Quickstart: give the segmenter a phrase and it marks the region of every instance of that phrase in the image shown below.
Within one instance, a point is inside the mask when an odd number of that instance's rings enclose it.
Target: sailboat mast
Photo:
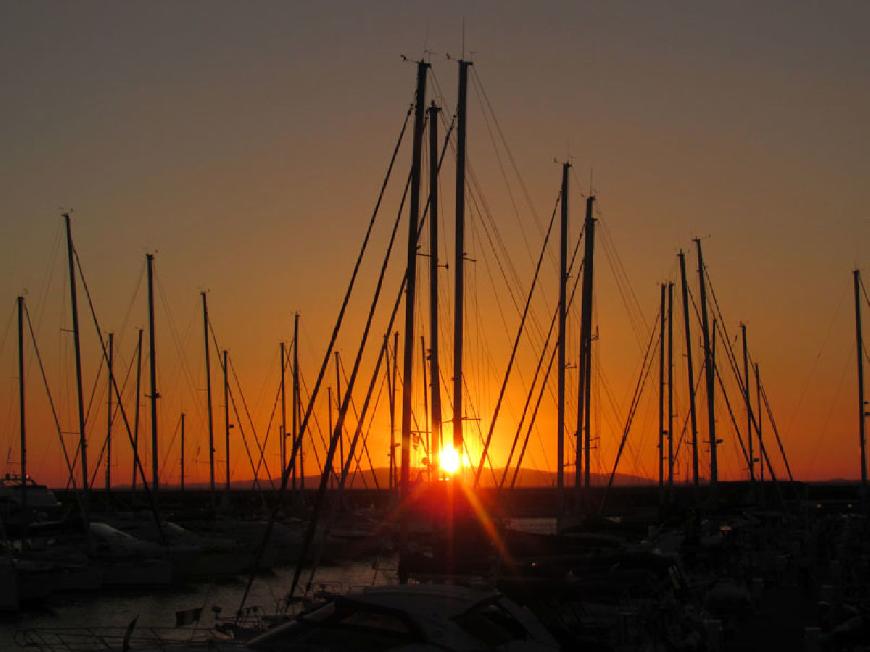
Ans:
[[[285,382],[285,369],[286,359],[285,344],[282,340],[279,344],[280,387],[280,403],[281,417],[279,443],[280,461],[282,472],[285,472],[287,464],[286,459],[286,440],[287,436],[286,423],[286,405]],[[291,472],[292,483],[291,488],[295,490],[295,472]]]
[[[105,480],[105,490],[108,496],[111,491],[112,429],[113,414],[112,411],[112,402],[114,378],[113,372],[114,358],[114,333],[108,333],[108,366],[107,409],[106,459]]]
[[[861,284],[860,271],[856,269],[853,273],[855,304],[855,313],[857,356],[857,378],[859,421],[860,466],[861,478],[861,488],[862,500],[865,496],[867,487],[866,433],[865,428],[867,415],[864,394],[864,373],[863,360],[864,354],[861,311]]]
[[[414,333],[414,311],[417,269],[417,237],[420,207],[421,156],[424,120],[426,87],[429,64],[420,60],[417,65],[417,72],[412,160],[407,252],[404,343],[403,356],[401,431],[402,441],[400,479],[400,492],[403,497],[408,496],[410,478],[411,444],[412,399],[413,363],[415,342]]]
[[[21,496],[22,511],[26,514],[27,506],[27,467],[26,432],[25,385],[24,342],[24,296],[18,296],[17,301],[18,335],[18,373],[19,395],[20,439],[20,462]]]
[[[146,254],[147,269],[148,307],[149,331],[149,361],[150,383],[151,432],[152,489],[156,497],[159,487],[158,423],[157,402],[159,395],[157,391],[156,368],[156,339],[154,313],[153,274],[153,262],[154,258],[152,254]]]
[[[336,380],[335,402],[337,415],[340,411],[340,406],[342,405],[340,367],[340,355],[338,351],[334,351],[334,356]],[[339,477],[345,466],[344,443],[343,427],[338,434],[339,452]],[[333,433],[331,427],[329,432]]]
[[[201,292],[203,316],[204,340],[206,385],[207,410],[209,445],[209,473],[210,489],[213,500],[215,492],[215,465],[214,456],[215,452],[214,435],[214,423],[213,410],[210,353],[209,322],[209,317],[206,291]]]
[[[700,238],[695,238],[698,262],[700,308],[701,315],[705,373],[710,455],[710,483],[714,488],[718,481],[717,444],[715,422],[715,374],[707,304],[705,271]]]
[[[436,480],[439,473],[439,451],[441,446],[442,426],[439,355],[438,291],[439,293],[438,274],[439,237],[438,202],[439,187],[438,182],[438,116],[440,109],[433,101],[428,110],[429,150],[429,265],[430,349],[429,353],[431,409],[431,433],[430,466],[434,465]]]
[[[183,493],[185,489],[185,413],[181,412],[180,431],[180,489]]]
[[[664,431],[665,425],[664,412],[665,396],[664,398],[665,366],[665,320],[666,298],[666,287],[663,282],[660,286],[660,305],[659,324],[660,328],[659,347],[659,380],[658,403],[658,441],[657,445],[658,467],[658,481],[660,493],[664,490]]]
[[[751,483],[755,481],[755,464],[753,448],[753,417],[750,396],[749,373],[747,334],[746,325],[741,322],[742,352],[743,356],[744,378],[744,399],[747,416],[747,444],[749,463],[749,477]]]
[[[558,300],[557,363],[557,486],[560,513],[564,511],[565,497],[564,465],[565,461],[565,391],[567,306],[566,301],[567,260],[568,218],[569,199],[568,190],[568,180],[570,163],[564,162],[562,166],[562,178],[560,196],[560,232],[559,255]],[[578,416],[577,456],[575,485],[579,488],[582,422]]]
[[[229,412],[229,392],[228,369],[228,354],[227,350],[223,350],[222,354],[223,362],[223,385],[225,433],[225,490],[228,494],[230,490],[230,431],[231,427]]]
[[[681,249],[678,254],[681,280],[681,287],[683,314],[686,355],[691,434],[692,460],[692,476],[694,485],[698,487],[699,481],[698,439],[694,373],[692,353],[692,343],[689,307],[688,286],[686,270],[685,254]]]
[[[332,388],[328,386],[328,429],[329,433],[333,434],[333,403]],[[324,473],[329,473],[333,487],[334,489],[336,486],[335,480],[336,476],[334,464],[327,470],[324,466]]]
[[[430,482],[432,479],[432,471],[435,461],[431,455],[431,433],[429,419],[429,407],[428,394],[429,380],[427,376],[427,365],[425,341],[425,336],[420,334],[421,358],[421,366],[423,378],[423,390],[424,406],[423,425],[426,438],[426,450],[428,461],[427,466],[427,477]]]
[[[673,441],[673,419],[674,415],[673,410],[673,283],[668,281],[667,288],[667,320],[668,324],[667,347],[668,351],[667,372],[667,418],[666,422],[667,432],[667,461],[668,465],[667,476],[668,487],[672,490],[673,484],[674,458]]]
[[[591,481],[591,386],[592,358],[591,336],[588,345],[588,353],[585,368],[585,372],[584,381],[585,385],[584,426],[585,437],[584,438],[584,487],[589,489]]]
[[[421,151],[422,147],[427,76],[429,64],[420,60],[417,65],[415,100],[415,110],[412,155],[410,198],[408,229],[406,271],[404,340],[403,358],[401,430],[402,443],[401,458],[400,495],[404,498],[409,497],[411,449],[412,393],[414,345],[414,315],[417,269],[417,238],[420,208]],[[403,567],[403,558],[407,551],[407,517],[402,517],[400,526],[399,567],[399,579],[401,584],[407,582],[407,573]]]
[[[140,410],[141,384],[142,341],[143,337],[143,330],[139,327],[137,335],[136,374],[134,405],[133,446],[133,460],[131,480],[131,489],[135,491],[137,484],[137,468],[139,465],[139,432]]]
[[[85,531],[88,532],[89,482],[87,456],[87,440],[85,426],[86,418],[83,393],[80,339],[77,297],[77,287],[75,271],[74,250],[71,232],[71,222],[69,212],[62,215],[65,219],[70,289],[70,303],[75,359],[76,389],[78,415],[79,435],[80,463],[82,479],[82,513]]]
[[[301,403],[300,396],[299,367],[298,355],[299,351],[299,327],[300,315],[296,312],[294,320],[293,359],[292,382],[292,440],[295,446],[296,438],[299,437],[299,420]],[[299,489],[304,491],[304,447],[303,442],[299,442],[298,448]],[[293,472],[295,477],[296,471],[296,462],[294,462]],[[286,472],[286,468],[281,472]]]
[[[390,357],[391,362],[387,371],[387,378],[389,386],[390,437],[389,462],[389,478],[388,487],[391,492],[396,486],[396,462],[395,457],[396,443],[395,438],[396,432],[395,421],[397,366],[398,344],[398,332],[396,331],[393,337],[393,342],[392,353]]]
[[[454,291],[454,312],[453,393],[453,447],[461,458],[463,447],[463,373],[462,369],[463,357],[464,287],[465,238],[465,199],[467,112],[467,86],[469,61],[459,60],[458,65],[457,142],[456,158],[455,211]]]
[[[754,367],[756,384],[756,396],[757,408],[756,413],[757,417],[756,420],[758,443],[759,451],[764,451],[762,433],[762,420],[763,416],[762,411],[760,371],[759,364],[755,363]],[[764,471],[765,465],[762,458],[759,465],[759,473],[760,481],[764,482]]]
[[[594,196],[590,195],[587,199],[583,231],[584,249],[581,308],[580,359],[578,369],[579,376],[578,389],[578,435],[583,434],[584,463],[583,470],[585,488],[590,487],[591,469],[591,434],[590,430],[591,420],[588,413],[591,401],[592,315],[593,310],[595,222],[593,216]],[[581,414],[584,417],[585,429],[579,428]],[[578,436],[578,449],[581,442]]]

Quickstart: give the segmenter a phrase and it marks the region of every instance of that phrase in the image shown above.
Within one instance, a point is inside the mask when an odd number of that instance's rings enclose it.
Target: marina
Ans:
[[[16,290],[0,351],[10,383],[0,388],[9,408],[1,430],[8,453],[0,484],[0,649],[46,652],[491,650],[688,651],[788,650],[856,652],[870,648],[870,495],[867,475],[866,318],[870,297],[861,267],[868,245],[856,229],[854,264],[839,251],[814,268],[828,289],[765,291],[770,280],[743,259],[754,235],[687,235],[639,221],[630,232],[620,226],[622,195],[643,194],[630,186],[614,189],[579,162],[569,141],[561,155],[522,173],[510,137],[499,116],[522,105],[524,93],[495,62],[467,48],[464,17],[459,51],[398,56],[400,63],[377,72],[403,80],[404,90],[378,97],[377,121],[378,155],[343,180],[336,174],[321,200],[326,207],[344,198],[349,208],[265,225],[252,211],[200,230],[185,251],[126,245],[119,227],[100,233],[87,206],[57,209],[51,252],[27,261],[39,291]],[[818,351],[793,345],[804,324],[771,317],[792,296],[788,310],[813,317]],[[265,255],[279,237],[294,241],[294,255]],[[170,221],[160,219],[152,237],[174,243]],[[327,85],[316,84],[306,94],[327,107]],[[189,287],[200,265],[218,280]],[[230,200],[215,177],[205,191]],[[324,170],[347,169],[348,161],[335,157]],[[681,197],[655,211],[682,211]],[[262,304],[275,314],[273,327],[261,317]],[[139,274],[125,278],[135,256]]]

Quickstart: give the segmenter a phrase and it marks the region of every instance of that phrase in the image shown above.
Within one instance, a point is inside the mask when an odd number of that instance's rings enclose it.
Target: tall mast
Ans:
[[[143,330],[139,327],[137,335],[136,374],[134,406],[133,445],[133,460],[131,482],[131,488],[135,491],[137,484],[137,468],[139,465],[139,432],[140,410],[141,386],[141,376],[142,348]]]
[[[180,431],[181,441],[180,450],[180,489],[183,493],[185,489],[185,413],[181,412]]]
[[[584,487],[588,489],[590,486],[591,478],[590,474],[591,470],[591,380],[592,360],[591,337],[587,349],[588,353],[586,361],[584,379],[585,386],[584,425]]]
[[[294,445],[297,437],[299,437],[299,420],[301,403],[300,396],[299,367],[298,357],[299,347],[299,325],[300,315],[295,312],[294,320],[293,359],[292,382],[292,433]],[[299,485],[300,490],[304,490],[304,447],[303,442],[299,442],[298,449]],[[294,467],[293,472],[296,473],[296,464],[294,461]],[[286,472],[286,468],[281,472]]]
[[[564,511],[565,498],[564,493],[565,431],[565,412],[566,324],[567,313],[566,298],[568,219],[569,196],[568,191],[568,178],[570,163],[564,162],[562,168],[562,178],[560,196],[560,227],[558,295],[557,368],[557,488],[559,495],[559,511]],[[582,421],[578,415],[577,461],[575,469],[576,475],[575,484],[579,489],[580,458],[582,445],[580,437]]]
[[[593,216],[594,196],[590,195],[586,201],[586,210],[583,230],[584,250],[581,307],[580,357],[578,369],[578,435],[583,433],[584,465],[584,485],[587,489],[590,485],[591,454],[591,440],[589,407],[591,403],[592,314],[593,310],[595,222]],[[585,429],[580,429],[581,415],[585,421]],[[578,436],[578,449],[581,442]]]
[[[75,271],[74,250],[71,232],[71,224],[69,212],[62,215],[65,219],[70,289],[70,303],[75,356],[76,390],[77,399],[79,434],[80,463],[82,479],[82,508],[85,531],[88,532],[89,480],[87,458],[87,440],[85,426],[86,419],[82,383],[82,374],[80,340],[77,298],[77,287]]]
[[[417,239],[420,205],[421,156],[424,120],[427,75],[429,64],[420,60],[417,65],[416,87],[415,96],[410,198],[408,228],[405,300],[405,325],[404,330],[402,410],[401,414],[402,458],[400,484],[400,495],[406,499],[409,495],[411,449],[412,393],[414,341],[414,315],[417,268]],[[399,567],[400,584],[407,582],[407,574],[403,567],[402,559],[407,550],[407,517],[402,517],[400,526]],[[464,144],[459,146],[464,155]]]
[[[153,254],[146,254],[147,268],[148,306],[149,332],[149,360],[150,382],[151,430],[152,489],[156,497],[159,487],[158,427],[157,402],[159,395],[157,391],[156,370],[156,341],[154,315],[153,274]]]
[[[430,482],[432,479],[432,472],[433,464],[438,461],[432,458],[431,437],[431,432],[429,422],[429,406],[427,389],[429,385],[427,375],[427,365],[425,341],[425,336],[420,334],[421,356],[421,366],[423,377],[423,389],[424,405],[423,426],[426,437],[426,448],[428,460],[427,467],[427,477]]]
[[[859,431],[861,486],[862,500],[865,496],[867,487],[867,471],[865,426],[867,413],[866,412],[864,393],[864,374],[863,361],[864,353],[861,314],[861,286],[860,271],[856,269],[853,273],[854,285],[857,355],[857,378],[859,421]]]
[[[667,395],[667,445],[668,447],[667,458],[668,463],[667,480],[669,488],[673,487],[674,458],[673,441],[673,419],[674,415],[673,410],[673,283],[668,281],[667,288],[667,320],[668,324],[667,347],[668,351],[667,374],[667,384],[668,388]]]
[[[25,380],[24,347],[24,297],[19,296],[17,300],[18,334],[18,369],[19,399],[20,434],[20,467],[22,511],[26,514],[27,506],[27,464],[26,439]]]
[[[281,470],[283,474],[287,466],[286,457],[286,440],[287,436],[286,421],[286,405],[285,382],[285,362],[286,358],[285,349],[285,344],[282,340],[279,345],[280,385],[280,403],[281,417],[279,443]],[[291,488],[295,490],[295,468],[291,472],[292,484]]]
[[[399,332],[395,331],[393,338],[393,350],[392,383],[394,395],[398,390],[398,361],[399,339]],[[394,476],[393,479],[393,488],[398,490],[399,486],[399,472],[396,457],[397,450],[400,444],[396,440],[395,434],[391,434],[392,447],[391,450],[391,458]],[[394,398],[394,410],[395,408],[395,396]]]
[[[759,364],[755,363],[754,367],[755,373],[757,401],[757,408],[756,413],[757,417],[756,421],[759,451],[764,451],[762,433],[762,412],[760,372]],[[763,458],[759,465],[759,473],[760,481],[764,482],[764,470],[765,466]]]
[[[698,487],[699,481],[697,415],[696,411],[694,371],[692,357],[692,345],[689,307],[688,286],[684,251],[680,250],[678,255],[681,279],[681,288],[686,354],[691,434],[692,460],[692,476],[694,485]]]
[[[750,396],[749,371],[747,339],[747,332],[745,323],[741,323],[742,348],[744,373],[744,399],[747,418],[747,440],[749,464],[749,478],[751,482],[755,482],[755,475],[753,445],[753,417]]]
[[[223,350],[222,354],[223,360],[223,383],[225,434],[225,491],[229,493],[230,489],[230,431],[231,427],[229,412],[229,393],[228,370],[228,354],[227,350]]]
[[[397,368],[398,343],[398,330],[393,335],[393,344],[392,353],[390,356],[391,363],[387,372],[387,376],[389,392],[390,431],[389,468],[389,477],[388,488],[392,491],[396,486],[396,463],[395,456],[396,444],[395,437],[396,433],[395,422]]]
[[[207,410],[209,445],[209,471],[210,489],[213,500],[215,492],[215,465],[214,456],[215,452],[214,437],[214,427],[212,393],[211,367],[210,360],[210,349],[209,326],[210,326],[206,291],[201,292],[203,315],[204,341],[206,384]]]
[[[112,428],[113,415],[112,410],[112,401],[114,377],[113,373],[114,355],[114,337],[113,333],[108,333],[108,366],[107,417],[106,452],[105,489],[107,495],[111,492]]]
[[[666,298],[666,287],[663,282],[660,286],[660,309],[659,320],[660,324],[659,353],[659,381],[658,404],[658,442],[657,446],[658,460],[658,481],[660,492],[664,489],[664,431],[665,425],[664,412],[665,396],[664,398],[665,366],[665,320]]]
[[[417,72],[411,178],[411,193],[409,211],[405,300],[405,319],[402,381],[403,379],[401,426],[402,441],[400,479],[400,492],[403,497],[408,496],[410,476],[413,362],[415,341],[414,334],[414,311],[416,287],[417,257],[417,237],[420,207],[421,156],[424,120],[426,87],[429,64],[420,60],[417,65]]]
[[[439,472],[439,451],[441,446],[442,428],[442,419],[440,385],[438,309],[438,260],[439,250],[438,193],[439,189],[438,180],[438,115],[441,109],[433,102],[428,110],[429,146],[429,279],[430,335],[430,349],[429,354],[431,406],[431,433],[430,466],[434,465],[437,480]]]
[[[337,419],[340,412],[340,407],[342,403],[341,392],[340,363],[340,356],[338,351],[334,351],[334,356],[336,383],[335,400]],[[339,478],[345,466],[344,445],[344,436],[343,427],[338,434],[339,452]],[[332,427],[330,431],[332,434]]]
[[[332,388],[328,386],[328,430],[331,437],[333,432],[333,403]],[[336,475],[335,473],[334,462],[328,470],[324,465],[324,473],[328,473],[330,475],[333,488],[337,486],[335,481]]]
[[[701,243],[700,238],[695,239],[698,261],[700,310],[701,312],[702,334],[706,383],[706,393],[709,437],[710,455],[710,484],[715,487],[718,481],[717,443],[715,424],[715,376],[710,334],[709,319],[707,308],[705,270],[704,266]]]
[[[467,86],[469,61],[459,60],[458,64],[459,78],[458,83],[456,173],[455,198],[454,306],[453,399],[453,447],[461,457],[463,445],[463,379],[462,375],[463,349],[465,237],[465,198],[467,111]]]

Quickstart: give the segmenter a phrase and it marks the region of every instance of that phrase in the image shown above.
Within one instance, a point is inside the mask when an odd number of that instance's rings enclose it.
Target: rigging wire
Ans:
[[[362,423],[360,419],[349,444],[350,451],[341,473],[339,480],[338,492],[335,502],[337,506],[341,504],[346,481],[349,476],[351,459],[362,429]],[[306,585],[305,594],[309,593],[313,584],[316,572],[321,562],[323,546],[316,546],[316,554],[312,564]],[[371,430],[371,426],[380,401],[386,377],[381,375],[379,387],[368,428],[363,436],[364,445]],[[372,376],[371,383],[364,402],[361,413],[364,418],[369,405],[372,389],[378,378],[380,365],[378,364]],[[321,537],[322,542],[328,537],[337,519],[338,510],[332,510]],[[388,340],[386,338],[382,347],[382,351],[386,352]],[[379,363],[384,356],[383,352],[379,358]],[[351,479],[351,489],[354,483]]]
[[[722,338],[725,343],[731,368],[741,392],[744,392],[743,382],[740,375],[735,354],[731,348],[731,343],[726,332],[726,336]],[[705,264],[703,271],[705,278],[713,299],[714,313],[714,318],[718,316],[717,322],[724,323],[724,319],[719,306],[714,287],[710,278],[708,269]],[[763,459],[763,463],[766,462],[771,478],[776,484],[782,501],[782,497],[777,478],[763,440],[759,440]],[[786,467],[790,474],[790,470],[780,438],[777,433],[777,439]],[[758,426],[754,412],[750,410],[749,414],[750,419],[757,432]],[[689,292],[696,314],[700,321],[700,311],[694,300],[694,296]]]
[[[721,324],[725,336],[722,338],[725,342],[732,371],[737,381],[738,387],[741,392],[745,392],[744,384],[739,372],[737,360],[724,326],[724,321],[714,287],[710,278],[708,269],[705,264],[704,273],[713,298],[714,306],[719,318],[716,322]],[[770,416],[771,422],[774,426],[774,431],[777,441],[790,481],[793,481],[790,465],[787,458],[786,453],[771,413]],[[749,412],[751,421],[755,422],[755,417],[752,411]],[[770,477],[774,477],[772,471]],[[723,393],[725,392],[723,386]]]
[[[175,427],[168,443],[165,447],[163,460],[160,469],[161,476],[165,476],[166,469],[170,456],[173,451],[173,447],[177,439],[181,426],[181,417],[179,414]]]
[[[713,365],[715,373],[719,383],[734,430],[744,458],[747,464],[746,468],[747,470],[752,463],[749,457],[748,452],[743,439],[740,428],[737,423],[725,386],[724,381],[720,372],[719,365]],[[718,328],[719,322],[717,319],[716,326]]]
[[[45,389],[51,412],[66,466],[68,471],[68,477],[72,479],[72,488],[76,488],[75,474],[66,445],[63,439],[63,433],[55,402],[48,381],[43,361],[36,338],[27,303],[25,301],[25,314],[31,339]]]
[[[687,427],[691,414],[687,409],[687,411],[680,436],[676,446],[674,455],[675,459],[678,457],[684,437],[687,431]],[[704,374],[703,366],[701,366],[697,375],[697,380],[695,381],[694,390],[696,394],[699,392],[700,384]],[[687,442],[687,447],[691,447],[691,442]]]
[[[651,327],[649,339],[632,400],[627,414],[622,436],[608,481],[607,487],[602,497],[600,511],[603,511],[608,492],[612,486],[615,476],[640,400],[642,392],[651,371],[658,344],[655,337],[656,329]]]
[[[178,363],[183,375],[186,379],[188,391],[191,397],[197,417],[201,422],[205,421],[205,416],[202,412],[202,408],[200,402],[196,400],[196,384],[185,354],[184,355],[185,343],[178,329],[174,315],[164,290],[160,276],[155,265],[154,279],[166,316],[172,340],[175,347]],[[192,318],[187,329],[187,339],[191,336]]]
[[[61,244],[64,239],[64,228],[62,222],[59,222],[55,232],[55,238],[50,257],[49,271],[48,278],[42,290],[42,295],[38,300],[35,319],[36,324],[41,324],[48,297],[53,281],[61,248]]]
[[[382,288],[385,274],[388,265],[404,206],[410,179],[410,173],[395,220],[386,252],[384,256],[366,322],[339,413],[331,435],[325,465],[331,466],[359,369],[360,364]],[[320,485],[315,499],[314,518],[309,522],[298,563],[295,569],[286,601],[291,600],[300,578],[302,567],[314,535],[320,509],[325,496],[327,475],[321,477]],[[406,270],[395,301],[386,332],[392,332],[393,323],[399,308],[407,281],[408,271]],[[416,231],[413,235],[415,242],[418,242],[428,215],[429,202],[427,201]],[[440,166],[452,132],[451,128],[445,135],[444,145],[438,165]],[[376,370],[377,375],[385,347],[381,347]],[[295,449],[291,458],[292,466]]]
[[[515,467],[511,482],[511,488],[514,487],[534,424],[535,424],[538,411],[556,355],[556,348],[554,347],[544,378],[541,382],[539,394],[529,422],[525,437]],[[535,383],[534,379],[528,392],[520,421],[517,427],[509,456],[499,487],[503,487],[514,450],[523,425],[523,419],[527,411],[530,400],[534,390]],[[545,342],[539,357],[535,373],[535,379],[537,378],[553,332],[558,314],[558,305],[554,310]],[[574,280],[566,307],[566,312],[570,309],[573,303],[583,267],[583,261],[581,260],[578,267],[578,271],[574,276]],[[582,230],[574,247],[568,269],[568,274],[570,278],[584,234]]]
[[[492,438],[495,427],[517,351],[523,332],[530,305],[538,280],[541,267],[551,234],[557,211],[560,202],[556,201],[536,265],[534,273],[508,362],[490,424],[483,446],[481,457],[475,473],[474,488],[478,486],[484,463]]]
[[[292,468],[295,463],[298,447],[298,442],[305,430],[313,408],[313,404],[330,360],[335,341],[342,323],[347,304],[365,251],[384,191],[386,187],[410,114],[414,108],[412,104],[408,111],[388,169],[387,175],[384,180],[376,207],[362,245],[325,354],[299,431],[294,439],[288,467]],[[286,489],[288,473],[286,467],[282,472],[282,483],[257,555],[258,563],[266,547]],[[295,570],[289,594],[290,599],[300,578],[302,563],[306,556],[307,549],[314,535],[312,528],[316,522],[317,511],[306,532],[300,561]],[[351,377],[355,380],[363,347],[366,341],[373,311],[377,301],[373,301],[366,327]],[[330,433],[330,444],[324,464],[324,468],[330,466],[336,443],[334,433]],[[391,240],[390,251],[404,203],[410,179],[409,173]],[[254,572],[249,577],[237,614],[240,614],[248,595],[254,579]],[[328,476],[324,472],[316,499],[318,506],[322,500],[322,496],[325,491],[325,481]],[[374,298],[379,296],[386,264],[390,258],[386,255]],[[343,415],[347,408],[346,401],[339,413],[339,422],[335,430],[339,432]],[[405,285],[404,279],[393,312],[394,318]],[[425,211],[416,235],[418,239],[425,221]],[[452,129],[445,135],[445,142],[449,141]],[[350,386],[345,398],[353,390]],[[389,330],[393,329],[391,318]]]
[[[380,489],[379,484],[370,453],[369,449],[364,438],[362,452],[357,454],[356,461],[356,470],[362,474],[362,455],[364,454],[369,464],[374,483],[376,489]],[[356,403],[351,395],[350,404],[356,418],[358,426],[363,423],[364,415],[357,411]],[[349,386],[349,381],[343,359],[339,358],[339,364],[345,384],[345,388]],[[378,406],[376,402],[375,408]]]
[[[244,449],[252,470],[254,472],[253,483],[255,489],[263,490],[257,474],[257,467],[254,461],[236,401],[235,394],[232,387],[228,381],[228,376],[232,368],[231,358],[227,355],[227,365],[229,369],[225,368],[223,356],[219,354],[218,359],[220,369],[224,372],[227,384],[227,393],[236,420],[235,424],[229,424],[232,426],[238,426],[239,432],[241,436]],[[209,320],[209,328],[216,351],[225,351],[220,346],[211,320]],[[260,444],[254,431],[253,435],[259,448]],[[241,395],[241,390],[236,376],[237,385]],[[274,490],[274,485],[270,477],[269,480]],[[230,462],[228,458],[225,462],[228,466]],[[228,472],[232,475],[232,468]],[[266,470],[268,474],[268,466]]]
[[[529,209],[535,221],[539,234],[543,234],[543,226],[536,211],[526,184],[522,175],[517,165],[511,149],[508,143],[479,75],[477,67],[471,67],[472,79],[476,89],[478,90],[491,117],[497,133],[501,141]]]
[[[761,387],[761,391],[769,421],[773,429],[780,452],[782,456],[790,481],[795,482],[790,467],[776,423],[769,401],[764,384],[762,382]]]
[[[866,287],[863,280],[864,279],[859,276],[859,284],[860,286],[866,302],[868,305],[869,308],[870,306],[870,297],[867,292]]]
[[[90,481],[90,486],[94,486],[98,470],[103,460],[109,442],[107,430],[107,437],[105,437],[98,457],[94,466],[92,475]],[[134,353],[129,364],[122,383],[120,392],[123,397],[126,390],[128,381],[137,356]],[[114,404],[112,412],[111,419],[112,424],[114,424],[118,409],[118,404]]]
[[[281,387],[279,382],[275,392],[275,395],[267,423],[263,440],[263,444],[257,466],[258,473],[265,461],[265,452],[267,448],[272,427],[277,410],[281,394]],[[278,370],[281,374],[285,373],[289,365],[290,360],[290,356],[285,356],[283,368]],[[281,367],[281,362],[279,359],[278,363]],[[271,474],[268,475],[271,479]]]
[[[501,174],[509,200],[513,209],[513,213],[519,227],[521,235],[531,262],[531,246],[523,225],[518,206],[511,187],[493,131],[487,112],[488,103],[484,102],[482,90],[478,77],[475,73],[474,67],[472,67],[472,86],[477,96],[478,101],[482,109],[483,121],[493,149],[496,159],[497,165]]]
[[[314,426],[320,438],[322,446],[325,452],[327,447],[319,420],[315,412],[313,415],[314,422]],[[313,437],[310,437],[311,441],[311,449],[315,455],[315,459],[318,469],[321,469],[321,473],[325,471],[316,447]],[[310,393],[302,372],[300,370],[300,380],[301,390],[300,394],[304,394],[306,401],[310,400]],[[304,442],[300,442],[300,447],[301,447]]]
[[[83,268],[77,250],[73,247],[73,253],[79,276],[85,293],[95,329],[102,352],[102,359],[105,363],[108,359],[108,353],[100,324],[96,314],[95,308],[89,286],[83,272]],[[155,498],[146,479],[145,472],[139,455],[134,455],[134,464],[139,471],[142,482],[142,487],[154,518],[160,541],[163,545],[167,544]],[[113,375],[110,382],[115,393],[130,446],[134,452],[136,448],[126,411],[123,406],[122,397],[116,379]]]
[[[252,435],[262,457],[266,475],[273,490],[275,488],[265,457],[265,445],[260,443],[252,417],[232,358],[228,356],[228,363],[233,376],[244,411],[250,425]]]

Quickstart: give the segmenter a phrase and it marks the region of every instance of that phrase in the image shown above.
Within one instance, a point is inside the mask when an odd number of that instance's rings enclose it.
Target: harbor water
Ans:
[[[31,629],[48,630],[58,628],[125,628],[137,617],[136,630],[172,628],[176,623],[176,612],[198,608],[203,609],[197,627],[208,628],[214,626],[216,617],[232,615],[237,610],[247,582],[247,575],[217,583],[198,583],[156,591],[99,591],[73,596],[58,595],[42,606],[23,610],[15,615],[0,615],[0,651],[23,649],[16,642],[16,632]],[[312,590],[344,591],[365,586],[396,583],[396,558],[382,557],[377,559],[318,568]],[[294,568],[286,567],[257,575],[245,607],[257,607],[266,613],[274,612],[275,606],[286,594],[291,584]],[[300,581],[306,583],[308,576],[307,570]]]

